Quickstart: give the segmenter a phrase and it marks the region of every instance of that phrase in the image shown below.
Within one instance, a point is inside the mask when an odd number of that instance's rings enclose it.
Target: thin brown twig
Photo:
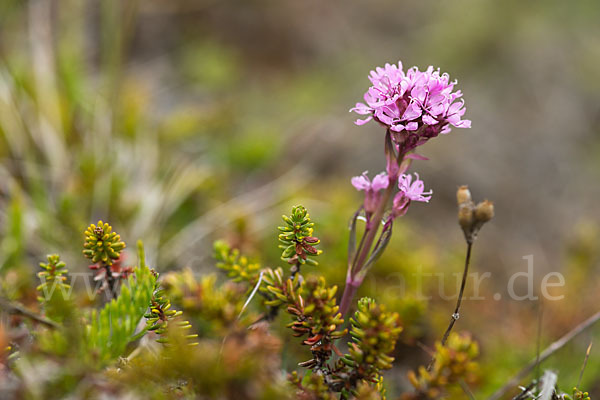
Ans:
[[[463,391],[468,397],[471,400],[476,400],[474,395],[472,391],[470,389],[467,383],[462,379],[459,380],[459,385],[460,385]]]
[[[461,285],[454,314],[451,316],[451,320],[447,329],[443,337],[441,342],[442,346],[444,346],[453,327],[460,314],[459,313],[463,297],[467,279],[471,256],[472,247],[472,243],[470,240],[467,244],[467,251],[465,259],[465,265],[463,273]]]
[[[105,272],[105,278],[107,282],[108,286],[108,291],[110,295],[110,300],[115,299],[117,296],[117,281],[113,275],[112,274],[111,266],[106,263],[102,262],[101,263],[102,268],[104,268]]]
[[[455,323],[458,319],[460,315],[459,312],[463,297],[467,279],[471,256],[473,241],[471,240],[467,240],[467,248],[465,260],[465,264],[462,279],[461,285],[458,297],[456,306],[454,312],[451,317],[450,322],[443,336],[441,343],[444,347]],[[428,365],[427,370],[430,371],[435,361],[435,355]]]
[[[539,360],[541,348],[541,333],[542,329],[543,309],[543,303],[541,297],[538,300],[538,311],[537,309],[538,315],[537,333],[536,356],[536,382],[539,382],[540,374],[540,360]]]
[[[530,399],[534,396],[533,395],[531,391],[537,384],[538,383],[537,381],[533,381],[526,387],[522,387],[521,390],[523,391],[516,396],[511,400],[523,400]]]
[[[37,314],[30,310],[26,308],[22,305],[11,301],[7,299],[0,297],[0,306],[4,309],[10,313],[16,313],[24,316],[49,327],[56,328],[61,327],[55,322]]]
[[[600,320],[600,310],[588,318],[580,323],[570,331],[548,346],[540,355],[531,361],[515,375],[503,386],[490,396],[488,400],[498,400],[506,393],[513,388],[535,368],[537,364],[542,362],[564,346],[574,338]]]
[[[580,387],[583,376],[584,371],[587,365],[588,360],[590,355],[593,343],[591,340],[590,343],[586,351],[586,353],[582,367],[580,373],[576,387],[578,388]]]
[[[427,346],[423,343],[421,341],[417,341],[416,343],[417,347],[418,347],[422,350],[428,355],[433,357],[435,354],[434,350]]]

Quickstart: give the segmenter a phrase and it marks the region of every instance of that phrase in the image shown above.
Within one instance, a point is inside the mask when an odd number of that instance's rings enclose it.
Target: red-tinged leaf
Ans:
[[[304,241],[308,243],[314,243],[312,244],[319,242],[319,239],[316,237],[309,236],[304,238]]]
[[[317,253],[317,249],[314,247],[307,244],[304,244],[303,247],[309,254],[316,255]]]
[[[339,349],[338,349],[332,342],[331,347],[336,354],[337,355],[340,357],[344,356],[343,355]]]

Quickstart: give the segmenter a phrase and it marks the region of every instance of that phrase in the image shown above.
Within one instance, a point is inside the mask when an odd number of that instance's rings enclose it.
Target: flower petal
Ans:
[[[389,181],[387,174],[384,172],[377,174],[373,179],[371,187],[372,190],[377,191],[384,189],[388,187]]]
[[[352,185],[358,190],[367,190],[370,188],[371,184],[368,178],[365,176],[366,172],[362,175],[353,177],[351,180]]]
[[[414,131],[418,129],[418,123],[416,122],[411,122],[405,125],[407,126],[405,127],[407,131]]]
[[[423,122],[428,125],[434,125],[438,123],[438,122],[436,119],[429,115],[425,114],[422,118]]]
[[[369,117],[363,120],[359,119],[358,118],[355,122],[355,124],[361,126],[367,123],[373,119],[372,116],[369,116]]]

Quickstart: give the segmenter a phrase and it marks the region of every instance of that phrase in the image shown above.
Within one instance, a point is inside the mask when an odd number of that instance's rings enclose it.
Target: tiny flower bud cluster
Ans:
[[[439,342],[436,343],[436,351],[435,362],[431,371],[429,371],[423,366],[419,368],[418,375],[412,371],[408,375],[409,380],[416,390],[416,392],[411,394],[407,394],[402,397],[403,400],[413,400],[446,398],[448,395],[448,389],[457,384],[463,379],[466,383],[472,383],[477,379],[478,365],[474,360],[478,355],[479,351],[477,343],[473,341],[469,335],[464,334],[452,333],[449,337],[445,347]]]
[[[580,390],[576,388],[574,388],[573,391],[573,395],[572,400],[591,400],[591,399],[588,392],[585,392]],[[565,399],[569,399],[569,397],[565,396]]]
[[[99,292],[107,292],[110,297],[114,298],[117,294],[117,287],[120,279],[125,279],[132,273],[133,269],[129,267],[122,267],[122,257],[121,252],[127,245],[120,239],[120,235],[113,231],[111,226],[107,223],[99,221],[97,225],[91,224],[85,231],[85,240],[83,254],[95,263],[88,268],[98,271],[94,279],[101,282]]]
[[[187,268],[181,271],[167,273],[162,281],[162,286],[166,295],[174,303],[180,305],[185,310],[186,316],[195,320],[212,321],[211,324],[201,324],[201,333],[203,337],[210,336],[224,336],[237,322],[244,303],[248,296],[248,290],[245,282],[237,283],[230,279],[221,285],[217,282],[217,274],[204,275],[199,278],[191,269]],[[255,319],[255,314],[250,316]]]
[[[363,298],[358,303],[358,310],[350,321],[352,326],[350,333],[354,341],[348,344],[350,354],[342,355],[335,365],[322,368],[323,382],[328,386],[330,391],[340,392],[343,399],[351,398],[382,399],[384,392],[380,372],[391,367],[394,359],[391,355],[402,328],[399,324],[399,317],[397,313],[387,312],[384,306],[378,305],[371,299]],[[322,389],[321,380],[311,385],[302,387],[304,394],[318,395]],[[296,380],[297,374],[292,377],[292,382]]]
[[[126,247],[125,243],[120,240],[120,235],[112,231],[112,227],[107,223],[99,221],[97,225],[91,224],[85,232],[86,237],[85,240],[83,254],[95,263],[101,262],[107,265],[112,265],[114,260],[118,259],[122,250]]]
[[[250,286],[254,286],[258,280],[261,268],[260,264],[252,262],[245,256],[241,255],[238,249],[232,249],[228,244],[223,241],[218,241],[214,243],[214,256],[217,262],[217,267],[225,271],[227,275],[232,281],[237,283],[244,282],[248,283]]]
[[[359,379],[372,380],[381,370],[390,369],[394,358],[389,355],[394,350],[397,339],[402,330],[399,324],[399,317],[397,313],[386,312],[384,305],[378,305],[371,298],[362,298],[358,303],[358,309],[355,314],[350,320],[352,327],[350,334],[353,338],[353,342],[349,347],[349,354],[342,359],[345,364],[352,368]]]
[[[71,286],[65,283],[67,278],[64,275],[68,273],[65,262],[61,261],[58,254],[47,255],[47,263],[40,263],[39,266],[44,270],[38,273],[38,276],[44,280],[37,288],[38,291],[42,291],[46,288],[48,288],[53,292],[62,291],[59,289],[69,289]],[[38,300],[43,302],[47,300],[39,296]]]

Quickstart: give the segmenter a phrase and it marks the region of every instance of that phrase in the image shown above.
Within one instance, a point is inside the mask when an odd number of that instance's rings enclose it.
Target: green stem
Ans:
[[[354,256],[353,261],[349,270],[350,275],[353,276],[358,256],[362,249],[364,245],[366,235],[370,227],[367,226],[364,231],[362,236],[357,250]]]
[[[370,252],[374,240],[381,224],[381,221],[385,211],[388,202],[394,189],[394,185],[390,183],[384,194],[379,208],[374,214],[372,218],[373,226],[365,232],[365,244],[356,261],[354,268],[355,274],[359,272],[363,266]]]
[[[129,341],[130,342],[134,342],[140,339],[147,333],[148,329],[148,328],[146,325],[140,332],[132,337]]]

